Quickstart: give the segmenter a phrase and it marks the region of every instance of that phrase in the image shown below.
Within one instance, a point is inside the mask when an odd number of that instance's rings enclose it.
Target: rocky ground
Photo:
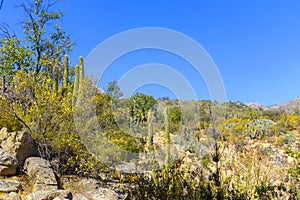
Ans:
[[[121,190],[130,186],[115,180],[107,180],[104,175],[102,180],[90,179],[74,176],[63,176],[58,178],[49,162],[39,156],[37,145],[28,132],[15,132],[9,133],[6,128],[1,128],[0,133],[0,200],[60,200],[64,199],[85,200],[109,200],[126,199],[126,194]],[[291,183],[291,178],[286,169],[294,166],[294,159],[288,156],[285,151],[286,146],[278,144],[277,138],[275,137],[268,140],[255,140],[247,138],[240,143],[236,142],[225,142],[220,147],[222,154],[220,169],[221,167],[222,177],[229,177],[232,184],[238,183],[249,186],[248,191],[254,190],[255,185],[263,181],[267,181],[272,185],[277,185],[284,183],[288,188]],[[171,134],[172,141],[171,150],[172,155],[182,156],[184,161],[183,170],[192,171],[198,167],[203,168],[203,157],[204,153],[196,154],[185,149],[180,138]],[[154,138],[156,153],[156,158],[160,166],[163,166],[164,132],[156,133]],[[212,154],[213,149],[209,149],[212,143],[209,138],[204,135],[197,144],[205,153]],[[121,172],[127,173],[130,171],[136,172],[137,166],[132,163],[121,163],[116,169]],[[297,140],[290,148],[298,151],[300,146],[298,141],[300,137],[298,132],[293,132]],[[216,170],[213,162],[208,162],[206,169],[208,176],[211,172]],[[22,172],[18,171],[20,169],[24,170]],[[201,151],[197,148],[197,152]],[[144,161],[150,160],[146,158]]]
[[[123,199],[127,196],[120,192],[118,188],[119,183],[111,181],[106,183],[93,179],[87,179],[74,176],[69,176],[61,177],[59,180],[49,162],[39,156],[37,145],[35,142],[27,132],[17,132],[9,133],[6,128],[2,128],[0,132],[0,200],[68,200],[112,200]],[[25,173],[18,173],[17,171],[20,167],[21,166]]]

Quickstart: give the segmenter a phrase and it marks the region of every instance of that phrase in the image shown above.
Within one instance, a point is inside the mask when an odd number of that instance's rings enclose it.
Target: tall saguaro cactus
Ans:
[[[76,64],[75,71],[74,83],[73,90],[73,102],[75,103],[76,98],[79,88],[79,66],[77,65]]]
[[[64,72],[63,76],[64,74],[63,79],[63,88],[64,88],[66,89],[68,85],[68,81],[69,69],[69,60],[67,55],[65,55],[64,60]]]
[[[53,67],[53,83],[52,87],[53,87],[52,89],[55,95],[56,93],[57,95],[58,87],[58,64],[56,61]]]
[[[170,163],[170,121],[169,112],[169,108],[166,106],[164,109],[165,126],[165,164],[166,168],[168,168]]]
[[[76,102],[76,98],[78,94],[83,86],[84,82],[84,67],[83,58],[81,55],[79,58],[79,65],[76,65],[75,70],[75,75],[73,91],[73,100],[74,104]]]
[[[85,82],[83,81],[84,79],[84,65],[83,58],[81,55],[79,58],[79,89],[83,86],[81,85]]]
[[[153,136],[153,132],[152,115],[152,110],[151,107],[148,111],[148,141],[149,149],[151,160],[152,170],[155,170],[156,166],[155,165],[155,154],[154,149]]]

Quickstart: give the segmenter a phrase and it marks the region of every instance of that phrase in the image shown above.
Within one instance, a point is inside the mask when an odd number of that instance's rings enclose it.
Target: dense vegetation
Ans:
[[[0,75],[2,80],[0,96],[0,127],[6,127],[11,131],[27,130],[38,143],[41,156],[50,161],[58,161],[60,165],[55,168],[58,175],[75,174],[83,176],[98,177],[98,173],[111,171],[110,165],[119,161],[135,162],[138,169],[149,173],[140,173],[118,178],[133,185],[128,191],[130,199],[267,199],[287,197],[291,199],[299,198],[299,181],[300,169],[298,148],[300,116],[297,108],[293,111],[253,109],[240,102],[232,102],[220,103],[207,100],[197,101],[182,101],[165,98],[156,100],[150,95],[137,93],[129,99],[123,98],[116,81],[108,83],[105,93],[98,89],[91,78],[84,75],[84,59],[80,57],[77,66],[70,66],[67,54],[71,51],[73,44],[67,34],[55,22],[62,17],[62,12],[52,12],[52,4],[47,4],[41,0],[37,0],[30,4],[22,4],[21,7],[28,18],[21,23],[26,39],[21,39],[10,31],[8,27],[1,25],[2,35],[0,39]],[[282,176],[276,176],[279,170]],[[284,175],[287,180],[281,179]]]

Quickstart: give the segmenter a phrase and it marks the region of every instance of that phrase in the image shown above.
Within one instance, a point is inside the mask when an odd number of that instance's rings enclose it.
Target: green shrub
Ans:
[[[286,133],[283,139],[284,144],[285,144],[290,147],[296,140],[296,139],[293,133],[292,132],[288,132],[287,135]]]

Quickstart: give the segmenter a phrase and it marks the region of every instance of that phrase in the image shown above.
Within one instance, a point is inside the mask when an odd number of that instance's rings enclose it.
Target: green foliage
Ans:
[[[251,138],[261,138],[267,135],[269,135],[271,127],[277,124],[271,120],[267,119],[256,119],[258,120],[253,120],[247,123],[246,122],[247,131],[249,134]]]
[[[1,62],[0,69],[0,75],[2,76],[6,76],[8,82],[12,81],[12,76],[15,70],[30,70],[30,67],[32,63],[32,57],[31,57],[33,52],[27,47],[25,46],[21,46],[20,41],[17,37],[13,37],[11,38],[0,38],[0,64]]]
[[[58,2],[47,2],[43,0],[37,0],[31,3],[23,3],[19,6],[23,9],[26,19],[22,23],[22,27],[26,37],[26,43],[33,53],[33,59],[30,65],[31,69],[29,70],[37,75],[43,70],[50,72],[52,64],[56,61],[61,62],[64,55],[68,53],[71,49],[73,44],[70,40],[70,38],[55,22],[61,18],[63,14],[62,12],[52,11],[53,6]]]
[[[265,181],[262,181],[260,184],[255,187],[255,198],[260,199],[266,200],[271,199],[279,199],[284,198],[283,193],[284,192],[286,191],[286,187],[282,184],[277,186],[267,184]]]
[[[69,69],[68,62],[68,58],[66,57],[63,65],[61,64],[62,58],[71,48],[72,44],[67,36],[58,26],[53,23],[62,16],[62,13],[56,12],[50,12],[50,8],[54,5],[53,2],[47,2],[39,0],[32,3],[24,4],[20,5],[28,19],[24,21],[23,26],[26,37],[23,47],[18,37],[1,38],[0,43],[0,50],[1,74],[2,78],[7,84],[6,90],[3,89],[0,102],[1,106],[0,112],[1,112],[0,126],[8,127],[9,131],[25,129],[29,130],[34,138],[38,143],[41,156],[50,161],[54,159],[59,161],[59,166],[57,170],[60,173],[77,173],[82,175],[86,175],[97,169],[98,162],[91,155],[80,141],[73,119],[72,95],[67,88],[73,86],[68,84]],[[62,93],[58,92],[62,80]],[[65,66],[63,70],[59,69],[61,66]]]
[[[153,96],[146,95],[142,93],[137,93],[129,99],[129,113],[131,120],[134,124],[138,125],[142,124],[147,121],[147,114],[149,109],[156,104],[156,102]]]
[[[170,118],[171,122],[176,124],[180,123],[181,119],[182,111],[181,113],[181,108],[179,107],[172,107],[170,110]]]
[[[205,154],[202,158],[202,164],[204,168],[208,168],[208,166],[211,161],[210,155],[209,154]]]
[[[273,149],[270,147],[265,147],[267,148],[262,148],[261,151],[261,153],[266,155],[269,156],[273,155],[274,153]]]
[[[93,158],[79,139],[79,136],[75,128],[73,117],[72,102],[72,96],[69,92],[64,98],[60,93],[54,94],[52,90],[53,82],[47,75],[40,74],[33,76],[23,71],[18,71],[15,75],[13,82],[14,88],[13,88],[16,93],[16,97],[20,101],[14,101],[9,105],[18,117],[19,121],[21,120],[31,132],[32,137],[36,140],[39,145],[39,150],[42,157],[50,161],[54,159],[59,161],[59,167],[57,170],[59,174],[64,174],[75,173],[87,176],[97,172],[95,170],[100,166],[94,157]],[[30,97],[34,94],[34,98]],[[27,104],[29,100],[30,104]]]
[[[300,164],[299,160],[300,156],[300,152],[298,151],[292,151],[289,147],[286,151],[288,155],[294,159],[294,165],[288,169],[288,173],[291,174],[292,178],[298,183],[300,182]]]
[[[210,187],[210,184],[206,183],[200,181],[201,174],[198,175],[199,171],[189,173],[188,177],[185,176],[185,172],[180,169],[181,161],[178,160],[174,165],[155,172],[157,180],[155,180],[150,176],[144,174],[138,175],[138,177],[134,179],[134,183],[138,185],[131,191],[130,190],[127,199],[175,199],[213,199],[213,193]]]
[[[112,108],[112,98],[108,94],[102,93],[97,93],[94,98],[95,102],[96,109],[96,113],[98,120],[100,128],[104,131],[104,130],[115,129],[115,119],[114,114]]]
[[[283,139],[284,144],[286,144],[289,148],[296,140],[295,135],[291,132],[287,132],[289,133],[286,133]]]
[[[106,89],[106,93],[115,99],[117,99],[121,97],[122,95],[123,97],[123,94],[120,89],[119,86],[118,86],[116,81],[113,81],[109,82]]]
[[[108,139],[115,145],[124,150],[128,152],[138,153],[143,151],[145,142],[142,138],[137,138],[131,135],[125,133],[121,131],[115,131],[113,132],[107,133],[108,135]]]
[[[22,129],[23,125],[15,114],[13,110],[13,106],[11,105],[12,103],[10,102],[5,98],[1,96],[0,97],[0,128],[5,127],[9,130],[7,131],[19,131]]]

